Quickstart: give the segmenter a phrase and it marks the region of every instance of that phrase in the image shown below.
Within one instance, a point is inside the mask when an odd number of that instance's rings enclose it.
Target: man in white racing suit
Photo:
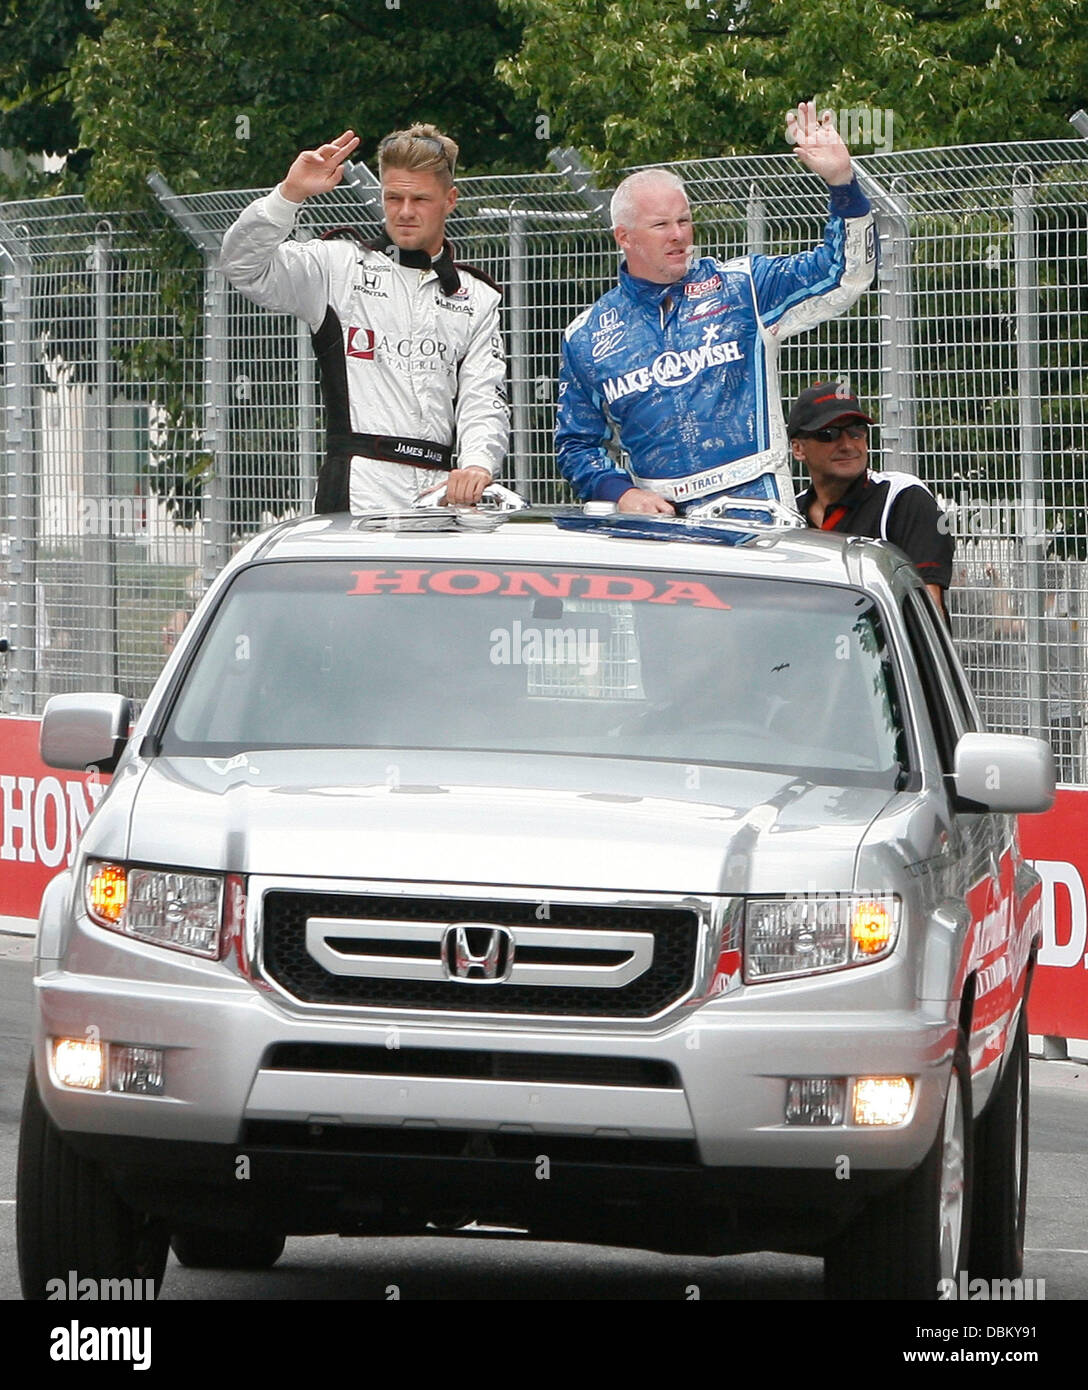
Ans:
[[[350,130],[320,148],[301,152],[278,187],[243,210],[224,238],[219,268],[243,295],[268,309],[293,313],[309,324],[320,368],[327,423],[326,457],[317,483],[316,512],[406,509],[423,493],[446,481],[449,505],[476,503],[504,459],[508,436],[505,353],[498,324],[499,290],[483,272],[455,263],[444,225],[458,198],[453,179],[458,146],[431,125],[417,125],[384,138],[378,149],[385,223],[382,238],[368,244],[348,228],[325,239],[298,242],[290,239],[300,205],[309,197],[337,186],[343,175],[343,163],[360,142]]]
[[[786,123],[800,160],[830,186],[830,213],[823,245],[793,256],[749,255],[723,261],[694,255],[691,211],[682,181],[668,169],[644,169],[620,183],[611,201],[614,237],[624,256],[617,285],[568,325],[562,345],[556,441],[559,469],[581,500],[613,501],[621,512],[664,513],[697,509],[724,496],[777,500],[792,509],[792,479],[778,383],[777,360],[781,339],[843,313],[870,285],[878,259],[871,207],[853,176],[850,154],[827,113],[819,118],[812,103],[802,103]],[[616,459],[617,445],[628,455],[629,468]]]

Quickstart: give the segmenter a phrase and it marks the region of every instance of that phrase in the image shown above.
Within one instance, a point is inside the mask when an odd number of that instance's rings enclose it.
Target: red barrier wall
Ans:
[[[1044,938],[1029,1008],[1029,1031],[1061,1037],[1088,1038],[1088,893],[1088,790],[1060,790],[1053,808],[1045,814],[1020,817],[1021,848],[1043,878]]]
[[[1050,813],[1021,818],[1022,849],[1043,878],[1044,937],[1029,1014],[1030,1032],[1082,1039],[1088,1037],[1088,791],[1063,789]],[[88,776],[49,769],[38,758],[38,719],[0,718],[0,916],[36,918],[41,892],[51,877],[72,860],[78,837],[105,786]]]
[[[38,757],[39,719],[0,718],[0,916],[37,918],[39,901],[43,888],[54,875],[72,861],[79,836],[106,784],[90,775],[49,769]]]

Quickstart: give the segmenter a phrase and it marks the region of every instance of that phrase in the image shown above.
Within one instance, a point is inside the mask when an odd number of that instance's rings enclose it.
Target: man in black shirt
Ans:
[[[855,395],[838,383],[819,383],[802,392],[791,409],[787,426],[793,456],[806,465],[812,485],[797,497],[798,510],[811,527],[886,540],[899,547],[913,561],[941,612],[947,617],[943,595],[951,580],[954,542],[948,521],[927,486],[913,475],[897,472],[872,472],[868,467],[868,429],[873,420],[861,407]]]

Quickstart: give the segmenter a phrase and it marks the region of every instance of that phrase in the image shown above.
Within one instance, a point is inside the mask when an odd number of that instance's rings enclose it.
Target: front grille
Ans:
[[[691,909],[550,903],[544,923],[538,915],[540,899],[528,902],[297,892],[273,889],[263,897],[263,967],[268,976],[294,997],[305,1003],[451,1012],[579,1017],[651,1018],[684,996],[692,987],[698,946],[699,918]],[[467,921],[511,929],[548,927],[592,933],[644,933],[654,938],[650,967],[621,987],[469,982],[443,979],[381,978],[330,971],[310,954],[305,943],[308,918],[336,918],[390,922],[390,938],[395,939],[398,923],[458,923]],[[591,946],[600,947],[599,934]]]
[[[493,1079],[525,1082],[647,1088],[678,1088],[680,1082],[673,1065],[652,1059],[551,1054],[508,1053],[484,1050],[370,1046],[343,1044],[290,1043],[273,1046],[263,1064],[264,1069],[408,1076],[450,1079]]]

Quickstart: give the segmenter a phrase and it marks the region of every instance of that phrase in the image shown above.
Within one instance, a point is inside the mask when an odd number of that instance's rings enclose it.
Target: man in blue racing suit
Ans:
[[[853,176],[849,153],[827,112],[819,119],[811,102],[790,113],[787,132],[801,161],[830,186],[830,214],[823,245],[795,256],[743,256],[724,262],[708,257],[693,259],[692,217],[682,181],[666,169],[641,170],[619,184],[611,203],[615,240],[625,256],[616,286],[568,325],[562,346],[556,443],[558,466],[580,500],[614,500],[620,512],[667,513],[692,510],[721,495],[773,499],[793,507],[788,445],[778,386],[777,359],[780,340],[844,312],[870,285],[877,263],[876,233],[869,204]],[[612,453],[617,443],[628,454],[630,470],[621,467]]]

